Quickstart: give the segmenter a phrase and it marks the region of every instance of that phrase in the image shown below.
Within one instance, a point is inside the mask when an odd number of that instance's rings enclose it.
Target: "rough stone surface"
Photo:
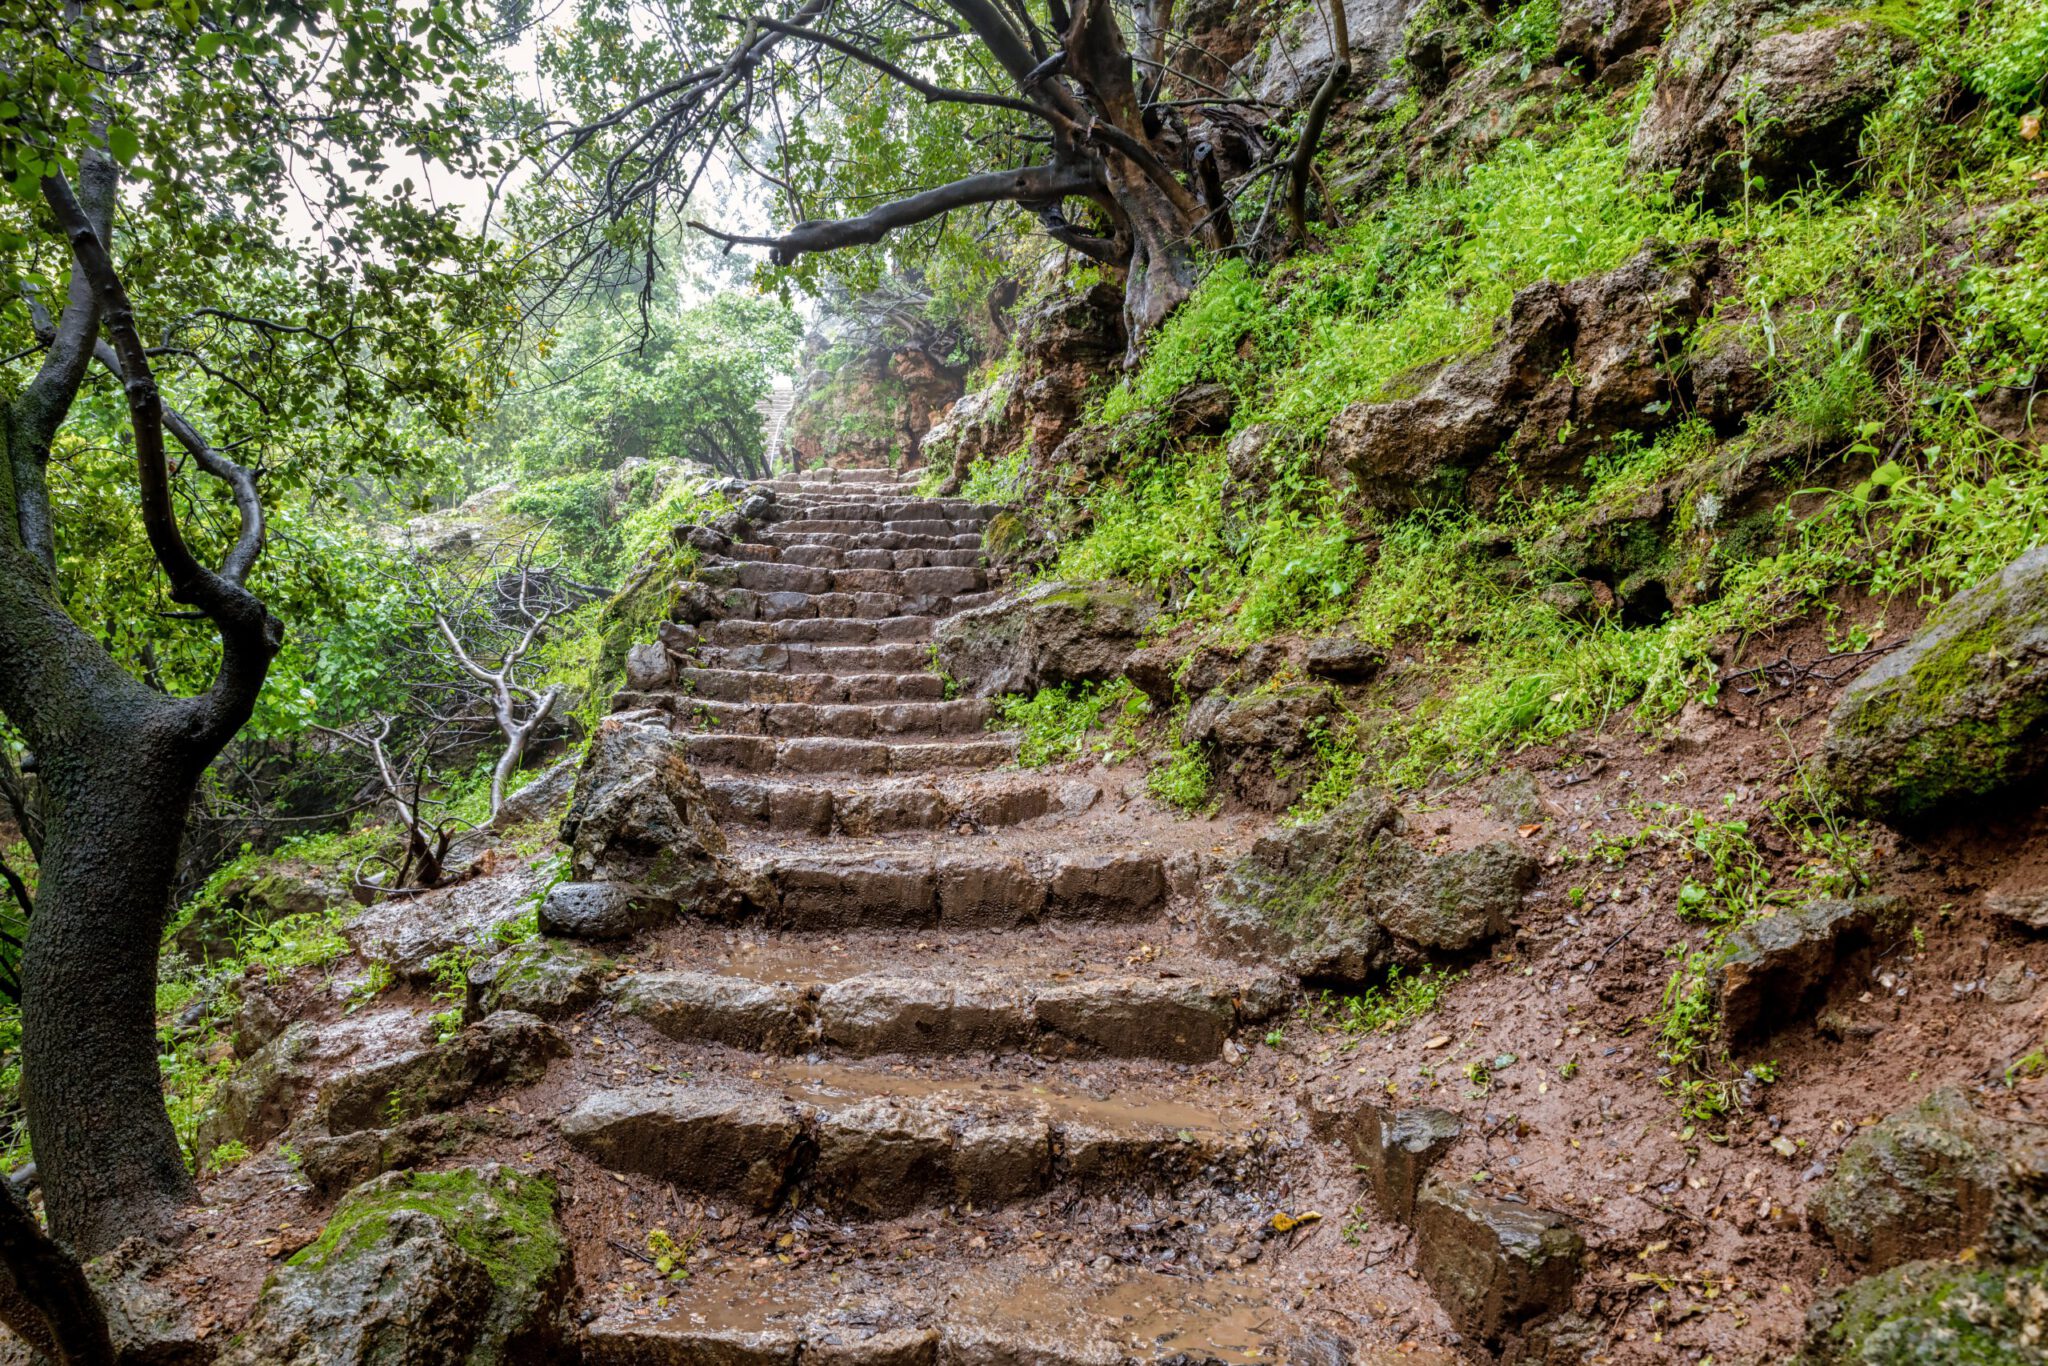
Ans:
[[[1398,383],[1410,396],[1351,404],[1331,424],[1328,446],[1368,502],[1390,512],[1461,497],[1468,478],[1493,452],[1503,451],[1525,475],[1572,475],[1583,458],[1617,430],[1641,430],[1646,410],[1676,397],[1669,357],[1682,353],[1684,337],[1708,303],[1720,256],[1711,242],[1677,249],[1652,240],[1633,259],[1611,272],[1560,284],[1544,281],[1518,291],[1495,345],[1476,357],[1429,366]]]
[[[570,944],[545,938],[510,947],[468,974],[470,1012],[479,1017],[503,1010],[518,1011],[545,1020],[563,1020],[595,1003],[606,960],[592,951]]]
[[[2039,1258],[2047,1248],[2048,1158],[2042,1127],[2012,1125],[1979,1112],[1962,1092],[1945,1088],[1857,1134],[1808,1206],[1809,1219],[1844,1256],[1878,1271],[1909,1260],[1950,1256],[1979,1245],[2000,1256]]]
[[[1140,979],[1114,978],[1043,988],[1032,1005],[1038,1021],[1057,1034],[1106,1055],[1120,1057],[1154,1057],[1182,1061],[1202,1061],[1216,1056],[1235,1023],[1235,1011],[1228,994],[1210,985],[1186,980],[1147,981]]]
[[[1563,1216],[1482,1195],[1468,1186],[1432,1181],[1424,1185],[1416,1204],[1417,1269],[1461,1333],[1494,1347],[1507,1335],[1530,1321],[1570,1306],[1585,1242]]]
[[[694,1189],[736,1197],[761,1209],[771,1206],[785,1187],[799,1154],[805,1131],[800,1113],[790,1104],[726,1092],[709,1085],[655,1085],[598,1093],[585,1100],[559,1122],[560,1131],[569,1142],[612,1168],[654,1175]]]
[[[1441,855],[1427,855],[1398,838],[1399,812],[1380,794],[1357,796],[1317,823],[1277,831],[1261,838],[1218,884],[1203,911],[1203,936],[1219,947],[1254,958],[1265,958],[1297,976],[1361,984],[1393,961],[1420,954],[1466,953],[1507,930],[1538,870],[1534,858],[1503,840]]]
[[[1674,172],[1679,192],[1701,191],[1712,201],[1740,197],[1745,155],[1765,194],[1774,196],[1821,171],[1839,176],[1853,159],[1864,118],[1885,101],[1913,47],[1874,6],[1827,7],[1797,0],[1701,0],[1682,14],[1660,56],[1654,93],[1630,142],[1628,165],[1636,172]]]
[[[1251,58],[1242,74],[1251,80],[1260,98],[1298,107],[1306,104],[1335,62],[1335,55],[1327,19],[1320,10],[1295,12],[1270,43]],[[1418,0],[1346,0],[1345,9],[1353,66],[1351,89],[1366,93],[1384,78],[1403,49],[1403,35],[1411,18],[1422,8]]]
[[[1084,584],[1050,582],[982,608],[956,614],[942,622],[935,636],[936,664],[972,697],[1033,693],[1044,687],[1070,683],[1107,681],[1118,676],[1159,608],[1150,598],[1126,586],[1108,583]]]
[[[317,1113],[328,1134],[340,1134],[372,1128],[454,1107],[485,1085],[503,1083],[518,1085],[535,1082],[545,1073],[549,1060],[568,1055],[567,1043],[553,1026],[516,1011],[502,1010],[462,1030],[445,1043],[371,1061],[329,1078],[320,1089]]]
[[[562,832],[572,851],[573,867],[578,880],[622,883],[639,896],[664,901],[703,914],[725,913],[745,904],[747,893],[724,862],[725,842],[714,821],[712,805],[682,743],[663,726],[610,718],[600,723],[591,743]]]
[[[1562,0],[1557,55],[1559,62],[1583,61],[1592,72],[1600,73],[1619,59],[1654,43],[1672,19],[1674,7],[1669,0]]]
[[[1805,1017],[1845,956],[1864,946],[1888,910],[1888,902],[1867,898],[1855,901],[1826,900],[1783,911],[1741,927],[1729,936],[1726,955],[1714,971],[1713,986],[1719,1006],[1719,1027],[1723,1040],[1732,1046],[1763,1036]]]
[[[1462,1133],[1462,1121],[1455,1113],[1432,1107],[1392,1108],[1368,1099],[1320,1103],[1313,1100],[1307,1107],[1313,1132],[1323,1139],[1343,1143],[1386,1217],[1405,1225],[1413,1221],[1416,1196],[1431,1167],[1448,1151]]]
[[[433,1173],[392,1173],[353,1190],[336,1209],[319,1239],[293,1256],[266,1288],[247,1327],[223,1353],[223,1366],[534,1366],[558,1359],[566,1340],[565,1306],[571,1281],[568,1247],[555,1218],[556,1187],[545,1177],[495,1165]]]
[[[1318,684],[1297,684],[1237,697],[1214,691],[1191,707],[1181,729],[1183,742],[1202,747],[1210,756],[1211,767],[1223,789],[1247,804],[1265,810],[1283,810],[1300,797],[1315,776],[1314,746],[1341,708],[1329,687]]]
[[[629,884],[606,882],[562,883],[549,891],[540,908],[538,923],[542,934],[568,939],[598,941],[625,939],[641,930],[663,923],[671,915],[668,907],[650,896],[636,893]]]
[[[1037,1117],[956,1116],[933,1099],[877,1097],[819,1115],[816,1139],[818,1149],[813,1178],[816,1194],[829,1205],[868,1218],[889,1218],[931,1203],[967,1202],[983,1208],[1016,1200],[1043,1190],[1051,1175],[1051,1141],[1046,1123]]]
[[[679,1039],[724,1043],[733,1047],[775,1052],[797,1051],[812,1039],[812,1006],[803,994],[791,987],[753,982],[744,978],[696,972],[637,973],[622,979],[613,995],[618,1010],[644,1019],[659,1031]]]
[[[458,1152],[465,1136],[465,1124],[451,1115],[429,1115],[389,1128],[359,1130],[338,1135],[311,1137],[299,1145],[302,1173],[319,1189],[327,1191],[341,1190],[388,1171],[427,1165]]]
[[[1962,813],[1971,805],[2039,775],[2048,763],[2048,547],[2031,550],[1985,582],[1947,601],[1916,636],[1871,667],[1844,691],[1831,714],[1821,755],[1830,784],[1861,814],[1909,824]]]

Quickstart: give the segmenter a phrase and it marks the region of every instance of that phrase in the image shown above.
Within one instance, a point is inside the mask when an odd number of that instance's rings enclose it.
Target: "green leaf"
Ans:
[[[109,128],[106,137],[108,149],[115,160],[125,166],[133,163],[140,150],[140,138],[132,128],[117,125]]]

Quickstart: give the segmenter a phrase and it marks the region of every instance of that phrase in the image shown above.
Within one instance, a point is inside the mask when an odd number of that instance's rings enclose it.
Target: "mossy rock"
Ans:
[[[983,533],[983,547],[984,557],[990,565],[999,567],[1017,564],[1029,554],[1034,540],[1028,520],[1019,513],[1005,510],[995,514],[985,525]]]
[[[472,971],[468,980],[470,1007],[479,1017],[503,1010],[519,1011],[546,1020],[562,1020],[595,1003],[608,959],[583,947],[554,938],[541,938],[510,947],[486,964]]]
[[[1281,830],[1265,837],[1222,878],[1203,913],[1203,939],[1218,949],[1269,963],[1304,979],[1345,984],[1366,984],[1391,965],[1463,956],[1507,931],[1538,869],[1530,855],[1501,841],[1432,857],[1398,838],[1399,813],[1383,795],[1363,792],[1314,824]]]
[[[1986,582],[1949,600],[1919,634],[1871,668],[1846,690],[1831,715],[1822,754],[1828,781],[1857,813],[1909,825],[1962,814],[1981,801],[2038,777],[2048,762],[2048,558],[2048,547],[2029,551]]]
[[[556,1218],[557,1188],[546,1176],[492,1165],[430,1173],[394,1172],[364,1183],[340,1202],[318,1239],[293,1256],[265,1288],[248,1326],[223,1355],[225,1366],[355,1366],[397,1362],[415,1366],[532,1366],[560,1359],[567,1328],[564,1311],[572,1280],[569,1247]]]
[[[2010,1366],[2048,1361],[2048,1265],[1997,1267],[1942,1261],[1914,1261],[1855,1283],[1818,1304],[1808,1316],[1808,1338],[1800,1366]]]

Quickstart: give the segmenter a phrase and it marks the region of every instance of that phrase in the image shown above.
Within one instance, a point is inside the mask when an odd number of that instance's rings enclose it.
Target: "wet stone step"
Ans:
[[[777,537],[799,534],[826,534],[853,535],[872,534],[933,537],[979,536],[983,528],[983,520],[970,518],[910,518],[888,521],[878,520],[800,517],[774,522],[771,529]]]
[[[929,644],[936,626],[936,618],[929,616],[902,616],[882,618],[822,616],[769,622],[729,618],[707,624],[702,635],[706,644],[717,647],[762,644],[860,645],[902,643],[920,643],[929,660]]]
[[[937,567],[978,568],[984,556],[980,549],[848,549],[833,546],[802,544],[784,547],[735,544],[724,557],[731,560],[756,560],[827,569],[900,570]]]
[[[1102,795],[1095,784],[1079,779],[984,783],[952,789],[928,782],[896,782],[856,785],[760,781],[755,779],[715,777],[706,781],[716,818],[723,825],[819,836],[863,837],[914,830],[975,830],[1013,826],[1044,817],[1077,814],[1092,807]]]
[[[990,578],[979,568],[941,566],[909,568],[819,568],[791,562],[730,561],[706,564],[698,570],[697,582],[714,589],[741,588],[760,593],[795,593],[821,595],[836,593],[879,593],[903,596],[956,596],[987,591]]]
[[[700,645],[695,658],[698,665],[707,669],[746,670],[788,673],[821,673],[841,676],[867,673],[908,674],[927,673],[932,659],[930,643],[914,641],[868,645],[841,646],[800,644]]]
[[[676,672],[676,689],[682,698],[729,702],[864,703],[889,702],[936,702],[944,700],[944,679],[929,673],[839,673],[835,671],[766,672],[744,667],[683,669]]]
[[[1287,985],[1277,976],[1249,972],[1237,980],[1120,976],[1062,983],[1035,981],[985,971],[946,982],[899,971],[868,973],[833,981],[764,982],[748,977],[706,972],[640,973],[618,979],[609,990],[616,1007],[677,1041],[721,1044],[749,1050],[793,1054],[824,1049],[854,1055],[1022,1052],[1188,1062],[1213,1060],[1235,1028],[1271,1017],[1287,999]]]
[[[675,729],[777,737],[825,737],[863,739],[894,736],[979,735],[997,714],[994,704],[984,699],[875,703],[819,704],[800,702],[759,703],[715,701],[698,696],[677,696],[674,707]]]
[[[942,770],[993,767],[1015,760],[1018,744],[1016,735],[999,735],[970,740],[891,743],[871,740],[824,738],[778,739],[774,737],[693,733],[684,737],[687,758],[702,767],[757,774],[792,773],[863,775],[915,774]]]
[[[935,1206],[988,1208],[1035,1198],[1056,1187],[1165,1189],[1206,1176],[1236,1181],[1260,1178],[1271,1164],[1265,1133],[1254,1125],[1164,1096],[1112,1095],[1107,1100],[1039,1085],[1009,1092],[987,1082],[936,1082],[813,1063],[783,1066],[761,1082],[662,1083],[594,1093],[557,1121],[560,1133],[573,1146],[613,1171],[637,1173],[765,1210],[790,1197],[854,1219],[884,1219]]]
[[[783,1266],[726,1269],[665,1288],[665,1307],[608,1306],[582,1331],[585,1366],[1018,1366],[1392,1366],[1455,1366],[1451,1355],[1430,1351],[1357,1355],[1284,1308],[1293,1290],[1260,1278],[1254,1269],[1193,1278],[1122,1266],[1079,1274],[1028,1266],[1020,1259],[1000,1255],[963,1262],[923,1257],[865,1264],[863,1283],[856,1289],[844,1273]]]
[[[780,898],[775,923],[793,929],[823,931],[880,928],[1011,929],[1044,920],[1149,921],[1164,911],[1170,887],[1163,857],[1147,852],[1029,854],[910,852],[880,856],[860,853],[776,856],[760,866]]]
[[[981,533],[934,536],[905,536],[891,533],[869,532],[856,534],[768,529],[760,533],[761,543],[784,553],[790,548],[808,546],[844,550],[935,551],[962,550],[978,552],[982,549]]]

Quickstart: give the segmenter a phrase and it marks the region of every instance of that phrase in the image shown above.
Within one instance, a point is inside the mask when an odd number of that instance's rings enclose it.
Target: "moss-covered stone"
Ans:
[[[1949,814],[2038,775],[2048,759],[2048,586],[2048,548],[2023,555],[1984,584],[1951,598],[1918,635],[1874,666],[1846,690],[1831,716],[1823,753],[1827,776],[1838,792],[1860,813],[1910,824]]]
[[[318,1239],[294,1255],[266,1287],[246,1330],[229,1348],[223,1360],[230,1366],[365,1366],[399,1361],[411,1366],[525,1366],[558,1359],[566,1331],[563,1311],[571,1280],[569,1248],[556,1219],[557,1189],[548,1177],[493,1165],[428,1173],[389,1173],[359,1187],[342,1200]]]
[[[1437,856],[1425,854],[1398,838],[1399,813],[1384,796],[1369,793],[1353,798],[1321,821],[1267,835],[1220,882],[1203,913],[1203,937],[1220,949],[1264,960],[1304,978],[1349,983],[1365,983],[1393,963],[1464,954],[1506,931],[1538,869],[1532,857],[1500,841]]]
[[[1800,1366],[2016,1366],[2048,1359],[2048,1265],[1997,1267],[1941,1261],[1914,1261],[1861,1281],[1820,1302],[1808,1316],[1808,1337]]]
[[[469,975],[470,1002],[476,1015],[487,1015],[502,1010],[520,1011],[545,1020],[560,1020],[594,1004],[608,959],[583,947],[544,937],[511,947]]]

